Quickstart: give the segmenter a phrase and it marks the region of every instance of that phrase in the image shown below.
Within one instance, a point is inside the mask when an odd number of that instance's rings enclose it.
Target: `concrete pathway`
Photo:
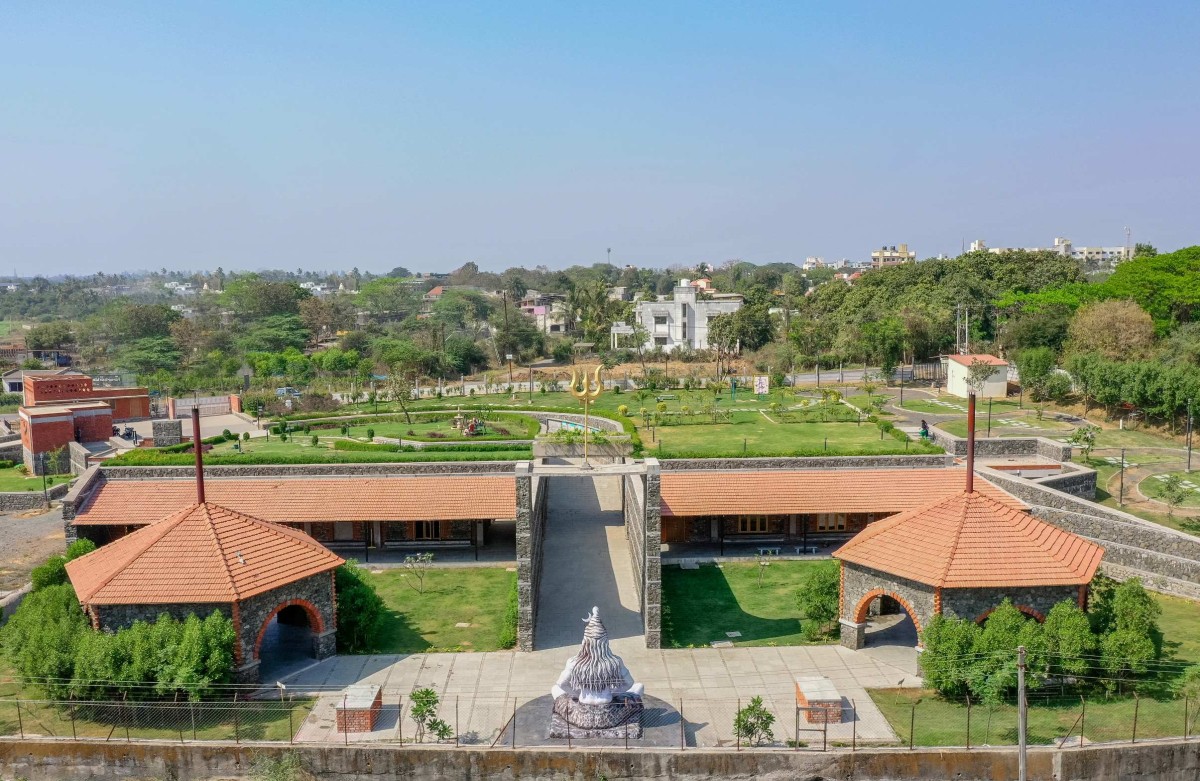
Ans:
[[[538,650],[578,646],[584,621],[593,606],[598,606],[611,639],[640,638],[643,630],[621,506],[621,478],[617,476],[594,476],[555,475],[544,478],[548,481],[547,515],[543,543],[543,560],[534,643]]]

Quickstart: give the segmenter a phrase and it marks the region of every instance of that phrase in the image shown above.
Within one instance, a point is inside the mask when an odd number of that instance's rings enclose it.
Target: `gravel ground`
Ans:
[[[0,515],[0,596],[17,589],[27,582],[30,571],[49,557],[64,550],[64,532],[61,508],[55,504],[47,513],[38,510]]]

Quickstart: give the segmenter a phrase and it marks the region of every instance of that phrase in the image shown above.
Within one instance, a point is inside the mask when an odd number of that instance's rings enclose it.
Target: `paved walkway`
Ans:
[[[584,621],[593,606],[599,606],[611,639],[640,638],[643,629],[621,507],[621,478],[617,476],[587,476],[556,475],[543,478],[548,481],[547,515],[543,543],[543,560],[534,643],[537,650],[578,646]]]

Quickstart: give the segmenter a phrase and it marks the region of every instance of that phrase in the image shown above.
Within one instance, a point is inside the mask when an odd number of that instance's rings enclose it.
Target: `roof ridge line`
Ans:
[[[230,589],[235,601],[240,601],[241,597],[235,580],[232,574],[224,547],[215,529],[215,524],[209,513],[209,505],[226,511],[230,511],[221,505],[205,502],[198,505],[198,508],[203,510],[208,530],[218,552],[222,568],[229,582]]]
[[[942,573],[935,586],[939,588],[944,588],[949,574],[950,569],[956,555],[965,525],[968,509],[974,492],[969,493],[965,492],[961,495],[963,499],[961,512],[954,537],[950,547]],[[956,498],[953,495],[950,499]]]

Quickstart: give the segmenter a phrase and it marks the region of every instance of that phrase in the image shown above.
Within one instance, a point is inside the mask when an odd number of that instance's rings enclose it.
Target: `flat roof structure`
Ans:
[[[276,523],[317,523],[335,520],[374,521],[415,521],[475,519],[508,519],[516,517],[516,483],[512,476],[484,475],[246,478],[211,478],[206,481],[206,498],[233,510]],[[101,479],[71,522],[78,526],[135,525],[152,523],[164,515],[195,504],[195,484],[191,477],[154,479]]]
[[[663,472],[661,478],[662,517],[811,513],[895,513],[916,508],[961,492],[965,479],[965,468],[827,469],[780,471],[723,471]],[[1023,502],[977,476],[976,484],[980,492],[1006,507],[1019,510],[1027,509]]]

